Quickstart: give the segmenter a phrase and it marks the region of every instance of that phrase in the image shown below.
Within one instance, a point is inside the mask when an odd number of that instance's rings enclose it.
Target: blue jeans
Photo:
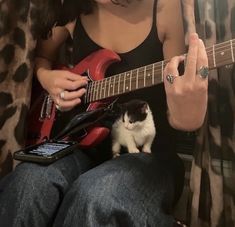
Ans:
[[[172,227],[174,219],[171,214],[172,208],[179,197],[183,187],[184,169],[183,164],[177,155],[157,155],[141,153],[137,154],[126,154],[122,155],[118,158],[107,161],[94,167],[94,162],[85,152],[79,151],[73,153],[48,166],[44,166],[30,163],[25,163],[19,164],[13,172],[0,181],[0,227],[58,227],[62,226],[67,227],[104,227],[109,226],[132,227]]]

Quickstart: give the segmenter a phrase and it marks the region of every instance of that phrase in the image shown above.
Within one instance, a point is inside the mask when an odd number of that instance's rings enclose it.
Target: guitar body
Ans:
[[[38,82],[37,85],[32,88],[32,95],[31,106],[29,114],[29,118],[27,132],[27,145],[37,144],[51,138],[51,132],[54,124],[56,120],[57,116],[55,105],[51,98],[47,97],[46,96],[45,92],[40,86]],[[87,57],[78,64],[73,68],[68,68],[64,67],[60,69],[71,71],[76,74],[88,76],[90,80],[94,81],[101,80],[104,78],[106,70],[111,63],[118,61],[120,61],[120,57],[115,53],[109,50],[102,49],[93,53]],[[86,136],[77,139],[79,142],[80,147],[87,148],[95,146],[101,142],[109,133],[109,129],[96,124],[94,126],[86,128]],[[81,105],[83,110],[79,112],[81,112],[94,110],[100,108],[106,107],[112,103],[113,99],[108,98],[104,100],[90,103],[87,107]]]

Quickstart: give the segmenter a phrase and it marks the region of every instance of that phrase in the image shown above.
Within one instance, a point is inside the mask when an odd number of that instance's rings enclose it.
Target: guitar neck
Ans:
[[[111,76],[101,80],[93,81],[88,84],[87,91],[85,95],[85,103],[89,103],[124,94],[133,91],[144,88],[153,86],[163,82],[163,72],[165,66],[169,60],[165,60],[155,63],[151,64],[141,67],[124,72],[116,75]],[[208,59],[209,69],[214,69],[218,67],[230,64],[235,62],[235,39],[214,45],[210,47],[206,48]]]

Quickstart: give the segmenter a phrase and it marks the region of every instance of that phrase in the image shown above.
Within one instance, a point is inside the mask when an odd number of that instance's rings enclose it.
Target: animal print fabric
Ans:
[[[229,65],[210,72],[209,83],[209,91],[208,110],[205,122],[197,137],[197,145],[193,155],[186,154],[182,154],[182,158],[187,162],[185,167],[188,167],[186,175],[186,189],[188,184],[190,193],[184,197],[188,196],[188,203],[185,207],[186,211],[184,216],[191,227],[217,227],[221,226],[226,227],[235,227],[235,65]],[[207,47],[211,45],[235,38],[235,0],[182,0],[187,34],[196,30],[204,41]],[[195,14],[195,23],[194,21],[193,10]]]
[[[0,177],[12,170],[13,165],[12,156],[12,152],[20,148],[24,143],[24,126],[26,122],[26,116],[30,99],[31,89],[32,67],[33,53],[35,45],[35,39],[31,31],[32,21],[30,17],[30,13],[32,9],[30,6],[30,1],[9,1],[2,0],[0,3]]]
[[[38,38],[47,31],[49,27],[53,26],[58,16],[58,12],[62,4],[60,0],[0,0],[0,178],[12,170],[13,166],[12,153],[20,148],[24,145],[26,132],[27,115],[29,107],[31,93],[31,89],[33,69],[34,55],[36,43],[36,39]]]

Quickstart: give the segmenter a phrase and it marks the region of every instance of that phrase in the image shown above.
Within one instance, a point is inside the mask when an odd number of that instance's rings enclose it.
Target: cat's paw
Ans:
[[[143,146],[142,151],[146,153],[151,153],[151,148],[149,147],[144,147]]]
[[[140,153],[139,149],[137,148],[131,148],[133,149],[129,149],[129,153]]]
[[[114,155],[113,153],[113,158],[116,158],[120,156],[120,154],[119,153],[115,153]]]

